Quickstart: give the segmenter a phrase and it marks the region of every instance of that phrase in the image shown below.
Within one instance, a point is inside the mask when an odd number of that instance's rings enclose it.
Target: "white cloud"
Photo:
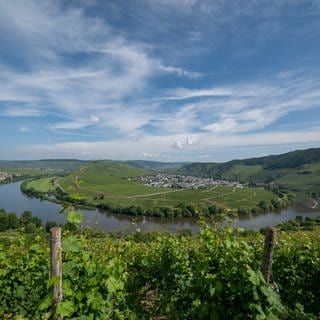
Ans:
[[[7,108],[2,111],[0,111],[0,115],[2,116],[13,117],[37,117],[45,115],[42,111],[37,109],[26,107],[21,107],[17,108],[13,107],[14,108]]]
[[[310,112],[319,107],[320,91],[320,83],[317,72],[291,72],[285,79],[279,78],[277,74],[268,80],[257,80],[253,83],[248,82],[244,83],[233,84],[229,86],[203,89],[185,89],[179,88],[168,92],[168,96],[169,102],[162,102],[163,104],[168,103],[173,99],[178,100],[181,106],[171,113],[169,118],[163,118],[165,123],[161,123],[161,126],[166,128],[167,132],[180,133],[188,133],[192,131],[200,132],[203,130],[219,134],[250,132],[254,130],[262,130],[293,112]],[[191,97],[194,101],[190,102]]]
[[[104,159],[108,158],[117,159],[136,159],[143,156],[165,154],[172,160],[176,160],[181,158],[176,153],[182,145],[180,141],[183,137],[180,135],[157,137],[145,137],[135,141],[133,140],[85,142],[73,142],[45,144],[35,144],[20,146],[16,146],[16,153],[25,155],[30,158],[50,158],[54,157],[63,158],[73,156],[81,159],[84,152],[88,154],[91,159]],[[199,155],[208,155],[212,149],[212,159],[214,159],[215,155],[220,148],[259,146],[263,147],[267,146],[288,145],[312,143],[319,145],[320,139],[320,131],[318,129],[303,131],[294,131],[248,134],[234,134],[221,136],[210,133],[201,136],[202,141],[193,147],[191,154],[194,160],[194,152]],[[172,148],[172,139],[176,139],[175,148]],[[188,153],[188,148],[184,150]],[[235,153],[234,157],[238,157]]]
[[[56,130],[71,130],[80,129],[85,127],[89,125],[87,122],[77,121],[68,121],[64,122],[58,122],[53,124],[49,126],[49,129]]]
[[[10,34],[10,46],[16,49],[12,51],[12,61],[18,60],[24,68],[0,64],[0,116],[13,117],[33,117],[48,116],[51,133],[76,134],[87,134],[107,141],[64,145],[36,146],[33,150],[42,150],[49,154],[56,146],[62,154],[67,154],[66,146],[70,147],[73,153],[92,151],[98,157],[108,157],[108,151],[118,158],[116,151],[121,155],[127,152],[133,155],[160,155],[166,152],[186,153],[222,145],[229,146],[257,143],[262,143],[262,134],[265,129],[294,112],[311,113],[319,108],[320,94],[320,79],[318,70],[284,70],[275,75],[249,81],[215,86],[210,85],[210,76],[186,69],[183,59],[176,59],[177,63],[170,65],[171,59],[160,59],[157,55],[158,47],[140,42],[126,33],[110,27],[105,20],[87,17],[84,9],[76,9],[71,6],[62,7],[62,2],[47,0],[11,1],[0,1],[0,34]],[[149,18],[159,17],[164,13],[187,16],[196,10],[196,14],[203,13],[203,25],[224,23],[228,16],[219,14],[229,8],[226,1],[166,0],[146,2],[146,6],[154,8],[157,13]],[[284,13],[286,0],[273,0],[271,8],[263,1],[264,12],[257,12],[257,1],[249,0],[242,6],[231,0],[231,15],[244,16],[255,13],[272,16]],[[317,141],[312,135],[301,132],[297,135],[293,124],[288,123],[284,133],[279,132],[280,141],[294,143],[289,138],[289,134],[300,142]],[[185,31],[189,38],[180,41],[205,41],[208,34],[195,27]],[[157,77],[165,75],[172,76],[175,81],[159,85]],[[278,136],[265,134],[264,139],[270,143],[278,144]],[[298,1],[291,1],[287,7],[299,8]],[[164,30],[167,26],[158,25],[165,34],[173,29]],[[260,32],[265,31],[266,25],[262,25]],[[320,6],[314,4],[317,13]],[[167,19],[174,24],[176,20]],[[156,25],[155,21],[151,21],[152,26]]]
[[[194,72],[175,67],[170,66],[166,66],[159,62],[158,65],[158,70],[167,73],[171,73],[175,74],[180,77],[185,77],[193,79],[196,79],[202,77],[202,74],[198,72]]]
[[[159,154],[155,153],[151,153],[143,152],[142,154],[144,158],[157,158],[161,157]]]
[[[186,139],[186,145],[189,146],[193,145],[198,142],[197,141],[195,138],[194,138],[188,136]]]
[[[182,143],[178,140],[176,141],[175,142],[173,145],[174,148],[179,149],[183,149],[183,147]]]
[[[115,32],[101,19],[85,16],[84,11],[73,8],[61,8],[60,2],[31,0],[27,2],[19,1],[12,2],[8,1],[0,3],[0,32],[12,34],[10,45],[16,47],[16,52],[24,52],[18,56],[22,59],[27,67],[21,70],[0,64],[0,103],[5,103],[9,101],[16,106],[12,109],[5,109],[1,114],[12,116],[36,116],[44,114],[63,116],[67,118],[77,117],[77,123],[60,123],[52,124],[50,128],[77,129],[85,126],[88,120],[88,113],[92,123],[97,123],[103,120],[105,125],[121,131],[130,131],[130,127],[134,130],[146,122],[138,120],[147,118],[140,112],[136,113],[136,106],[141,104],[135,100],[144,99],[144,90],[150,77],[157,76],[159,72],[172,73],[188,77],[194,77],[198,74],[172,66],[166,66],[157,58],[152,56],[150,48],[141,43],[132,41],[123,34]],[[68,63],[68,55],[79,55],[88,56],[86,60],[73,60],[72,64]],[[132,126],[127,120],[126,125],[129,129],[125,130],[123,118],[126,113],[130,115],[130,123],[139,123]],[[127,105],[127,110],[123,111],[124,100]]]
[[[98,123],[100,120],[100,118],[98,116],[92,115],[90,117],[90,122],[94,123]]]
[[[182,88],[172,89],[168,91],[168,97],[164,97],[165,100],[184,100],[192,98],[211,97],[218,97],[229,96],[233,94],[235,89],[231,88],[226,88],[222,87],[222,88],[217,87],[219,88],[199,89],[188,89]]]

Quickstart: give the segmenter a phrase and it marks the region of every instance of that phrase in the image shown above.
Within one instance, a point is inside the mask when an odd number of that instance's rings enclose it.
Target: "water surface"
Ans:
[[[173,219],[150,217],[133,217],[121,214],[103,213],[97,210],[81,210],[84,214],[84,223],[95,229],[107,231],[125,231],[132,232],[139,228],[144,231],[167,231],[176,232],[183,229],[190,229],[196,233],[199,229],[196,218],[177,218]],[[38,216],[44,223],[48,221],[55,221],[58,223],[65,223],[66,221],[64,214],[59,213],[60,205],[47,201],[29,197],[23,194],[20,190],[20,186],[21,182],[16,182],[3,185],[0,185],[0,208],[4,209],[8,212],[16,212],[19,217],[26,209],[32,211],[33,215]],[[312,217],[319,216],[318,212],[306,207],[300,206],[283,210],[277,213],[269,213],[257,215],[252,215],[248,217],[240,217],[236,219],[235,226],[251,230],[258,230],[267,226],[274,226],[280,223],[294,219],[298,215],[305,217]]]

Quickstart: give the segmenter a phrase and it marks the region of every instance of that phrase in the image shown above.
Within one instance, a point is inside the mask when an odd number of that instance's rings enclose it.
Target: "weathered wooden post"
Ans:
[[[52,288],[53,300],[53,311],[54,315],[53,315],[52,319],[56,320],[60,320],[63,318],[54,314],[56,309],[62,299],[62,268],[61,245],[61,228],[55,227],[50,229],[50,277],[54,277],[59,280],[54,284]]]
[[[275,245],[275,241],[276,231],[275,229],[270,227],[266,227],[265,231],[265,235],[264,250],[262,266],[261,270],[265,280],[268,284],[270,279],[272,267],[272,262]]]

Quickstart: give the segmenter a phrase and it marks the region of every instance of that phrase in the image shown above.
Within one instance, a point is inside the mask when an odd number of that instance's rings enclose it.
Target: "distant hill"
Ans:
[[[150,173],[159,171],[163,172],[202,177],[210,177],[218,179],[237,181],[254,184],[268,184],[272,183],[292,190],[312,192],[320,195],[320,148],[311,148],[313,149],[298,150],[278,155],[273,155],[256,158],[234,160],[223,163],[194,163],[172,162],[163,162],[142,160],[120,161],[113,161],[109,160],[99,161],[84,161],[73,159],[55,159],[28,161],[0,161],[0,171],[21,169],[32,170],[46,170],[66,172],[71,172],[77,169],[81,165],[96,163],[104,164],[109,163],[117,163]]]
[[[272,182],[291,189],[299,191],[301,190],[311,192],[320,193],[320,148],[311,148],[313,149],[298,150],[283,154],[277,155],[272,155],[263,157],[229,161],[224,163],[194,163],[183,166],[175,171],[178,174],[206,177],[212,177],[217,179],[234,180],[242,182],[256,183],[268,183]]]
[[[183,162],[161,162],[157,161],[139,160],[129,160],[131,161],[126,161],[126,163],[134,167],[141,169],[143,169],[155,171],[165,171],[169,169],[177,169],[189,164],[191,163]]]
[[[49,170],[68,171],[72,171],[75,169],[81,164],[86,163],[86,161],[84,161],[73,159],[48,159],[44,160],[35,160],[13,161],[0,161],[0,170],[9,169],[16,169]]]
[[[274,169],[295,168],[299,168],[305,164],[309,164],[316,163],[320,161],[320,148],[313,148],[309,149],[303,150],[298,150],[278,155],[272,155],[259,158],[254,158],[242,160],[243,164],[250,165],[262,165],[264,169]]]
[[[88,161],[84,161],[75,159],[45,159],[43,160],[24,160],[20,161],[14,160],[15,161],[0,160],[0,169],[26,169],[49,170],[54,170],[73,171],[81,164],[96,162],[95,160]],[[107,160],[103,160],[106,161],[124,163],[136,168],[141,169],[155,171],[164,171],[170,169],[178,169],[190,163],[186,162],[165,162],[142,160],[116,161]]]

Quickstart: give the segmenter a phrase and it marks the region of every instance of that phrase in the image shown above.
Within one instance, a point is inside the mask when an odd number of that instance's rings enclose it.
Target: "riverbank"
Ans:
[[[83,227],[89,227],[95,230],[103,230],[109,232],[122,232],[133,233],[138,229],[142,231],[166,231],[175,233],[184,230],[190,230],[195,233],[199,232],[198,218],[177,218],[173,219],[152,217],[142,217],[140,216],[134,217],[121,214],[114,214],[97,210],[80,210],[83,214]],[[19,216],[26,210],[32,211],[33,215],[38,216],[44,223],[48,221],[56,221],[58,224],[67,222],[65,216],[59,212],[62,207],[58,204],[36,198],[31,198],[21,192],[20,187],[21,182],[14,183],[0,186],[0,207],[4,209],[8,212],[16,212]],[[296,216],[311,217],[316,217],[318,213],[302,206],[285,209],[277,213],[271,212],[260,215],[256,214],[245,217],[239,217],[234,220],[233,225],[248,230],[259,230],[267,226],[275,226],[280,223],[295,219]]]
[[[115,184],[111,189],[111,185],[103,184],[103,188],[108,188],[109,193],[93,191],[81,186],[79,182],[78,173],[72,177],[68,176],[62,180],[63,187],[56,177],[27,181],[23,183],[21,189],[25,194],[43,199],[46,198],[50,201],[54,199],[61,203],[68,203],[71,205],[87,209],[94,208],[116,214],[122,214],[135,217],[139,216],[165,218],[198,218],[201,216],[207,217],[242,216],[248,216],[261,213],[271,212],[275,212],[288,207],[294,203],[294,195],[289,193],[284,193],[278,190],[274,192],[267,191],[262,188],[232,188],[225,186],[216,186],[213,188],[197,190],[174,189],[170,188],[167,191],[162,188],[147,187],[127,179],[112,176]]]

